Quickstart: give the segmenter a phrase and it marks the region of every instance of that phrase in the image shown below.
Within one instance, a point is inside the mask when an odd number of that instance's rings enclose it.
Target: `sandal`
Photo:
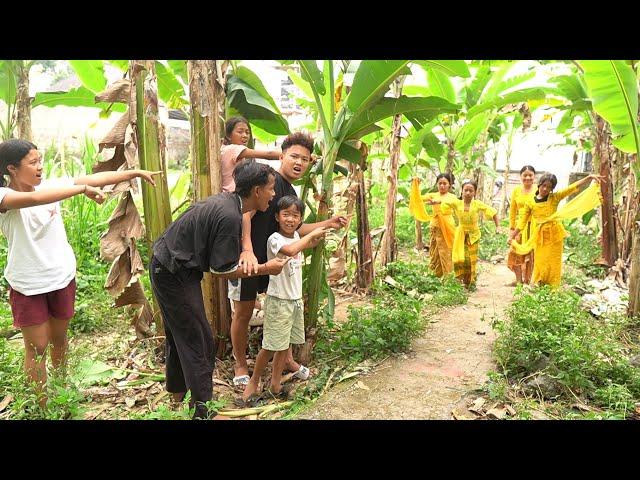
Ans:
[[[279,392],[273,392],[270,388],[264,391],[262,395],[262,399],[277,400],[289,400],[290,396],[290,390],[284,387],[283,386]]]
[[[297,372],[295,372],[293,376],[296,378],[303,380],[307,380],[310,376],[310,372],[309,368],[303,365],[300,365],[300,367]]]
[[[250,380],[250,376],[248,375],[241,375],[233,378],[233,383],[234,387],[246,387]]]
[[[249,396],[246,401],[241,398],[243,397],[234,398],[233,402],[236,407],[243,408],[253,408],[259,405],[263,399],[261,395],[254,393]]]

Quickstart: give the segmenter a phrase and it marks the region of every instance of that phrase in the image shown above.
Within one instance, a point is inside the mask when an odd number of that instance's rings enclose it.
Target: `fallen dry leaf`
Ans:
[[[505,407],[510,416],[515,416],[517,412],[516,411],[511,405],[505,405]]]
[[[131,397],[125,397],[124,403],[130,408],[134,406],[136,402],[135,398]]]
[[[503,407],[504,408],[493,408],[487,411],[486,413],[487,417],[501,420],[502,419],[507,415],[507,409]]]
[[[484,415],[484,411],[482,409],[486,402],[485,398],[480,397],[479,396],[467,410],[471,411],[480,415]]]
[[[4,411],[9,404],[13,401],[14,397],[10,394],[9,393],[0,403],[0,412]]]
[[[362,382],[363,381],[359,381],[354,385],[358,388],[364,390],[370,391],[370,387],[369,387]]]

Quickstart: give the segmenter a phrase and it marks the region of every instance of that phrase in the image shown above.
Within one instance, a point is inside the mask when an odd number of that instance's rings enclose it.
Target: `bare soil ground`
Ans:
[[[451,411],[470,394],[481,387],[487,381],[487,372],[494,368],[491,351],[495,335],[490,324],[494,317],[503,315],[503,310],[512,300],[513,288],[505,285],[513,280],[513,275],[504,264],[494,265],[482,262],[478,283],[478,290],[470,295],[468,303],[446,310],[432,317],[423,336],[415,341],[411,353],[385,361],[368,375],[336,386],[297,417],[303,419],[452,419]]]

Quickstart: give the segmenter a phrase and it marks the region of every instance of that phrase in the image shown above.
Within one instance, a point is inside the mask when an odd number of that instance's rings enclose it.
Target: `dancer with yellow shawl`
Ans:
[[[556,287],[560,285],[564,239],[568,235],[560,220],[578,218],[601,204],[601,194],[599,186],[600,181],[603,177],[593,174],[586,177],[553,194],[558,179],[552,174],[545,174],[539,179],[538,188],[533,198],[527,200],[522,208],[519,222],[516,228],[510,235],[509,243],[515,252],[523,256],[534,250],[535,262],[532,280],[534,284],[547,284]],[[514,240],[532,218],[536,222],[530,237],[523,245]],[[590,186],[558,210],[559,201],[576,192],[582,184],[590,182],[595,179],[597,183]]]
[[[448,205],[438,205],[441,202],[456,200],[456,198],[450,191],[454,182],[453,174],[449,173],[440,173],[435,180],[439,191],[421,196],[419,185],[420,181],[417,177],[413,179],[410,193],[409,208],[413,216],[420,222],[430,222],[430,242],[429,246],[430,260],[430,268],[438,278],[453,271],[451,256],[455,227],[451,209]],[[433,214],[426,213],[423,200],[439,199],[437,206],[433,206]]]
[[[521,185],[515,187],[511,194],[510,200],[509,217],[509,223],[510,233],[513,233],[520,219],[520,211],[528,198],[533,198],[535,189],[534,185],[535,177],[535,168],[529,165],[525,165],[520,169]],[[530,283],[533,269],[534,259],[534,255],[532,251],[526,255],[519,255],[511,247],[508,252],[507,267],[515,273],[516,279],[512,286],[522,283],[526,284]],[[520,243],[526,243],[530,236],[533,226],[530,220],[522,230],[521,235],[515,239]]]
[[[467,288],[474,290],[477,277],[477,266],[479,243],[481,235],[479,227],[479,214],[483,213],[485,218],[492,217],[497,230],[499,226],[497,213],[495,209],[476,199],[477,184],[471,180],[465,180],[462,185],[462,194],[461,199],[447,200],[441,206],[448,206],[455,213],[458,223],[455,233],[452,251],[452,258],[455,275]],[[436,204],[438,200],[429,200],[427,204]]]

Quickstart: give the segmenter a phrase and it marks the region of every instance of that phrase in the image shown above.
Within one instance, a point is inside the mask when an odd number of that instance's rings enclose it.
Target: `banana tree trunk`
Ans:
[[[27,61],[21,60],[16,72],[16,79],[17,83],[16,88],[16,125],[18,138],[32,142],[31,115],[31,100],[29,96],[29,65]]]
[[[317,321],[319,310],[322,276],[323,270],[325,269],[324,246],[324,241],[321,241],[313,250],[308,281],[308,300],[305,306],[306,311],[305,320],[305,327],[308,333],[314,331]],[[321,195],[318,208],[316,221],[319,222],[327,219],[331,205],[331,201],[333,193],[333,171],[337,155],[338,146],[335,142],[331,142],[326,152],[323,156],[323,165]],[[311,337],[307,343],[314,342]]]
[[[421,223],[417,220],[415,220],[415,224],[416,244],[416,249],[421,252],[424,248],[424,243],[422,233],[422,227]]]
[[[361,143],[360,150],[362,154],[360,164],[356,168],[357,194],[356,198],[357,220],[357,249],[358,247],[356,278],[356,282],[358,289],[366,291],[370,288],[373,282],[375,274],[374,268],[372,244],[368,219],[367,205],[367,201],[364,172],[367,168],[367,163],[368,149],[365,143]]]
[[[390,148],[390,164],[387,177],[389,185],[385,211],[385,235],[383,236],[382,253],[380,261],[382,266],[395,260],[397,255],[397,241],[395,233],[396,215],[396,204],[398,173],[401,145],[402,114],[394,115]],[[405,76],[396,79],[393,84],[394,93],[396,97],[400,97],[402,92],[402,88]]]
[[[601,188],[603,199],[601,208],[602,224],[602,256],[606,263],[610,266],[614,265],[618,257],[616,231],[614,220],[613,199],[613,187],[610,156],[610,137],[605,120],[598,115],[595,115],[595,156],[599,164],[599,174],[605,178],[601,184]]]
[[[222,191],[220,148],[222,125],[221,114],[224,110],[224,67],[222,62],[215,60],[190,60],[187,62],[191,110],[191,140],[194,201],[199,201]],[[229,345],[231,318],[230,304],[227,298],[227,280],[217,279],[209,273],[205,273],[202,282],[202,289],[206,315],[217,343],[216,352],[217,356],[224,356]]]
[[[165,230],[171,222],[171,209],[170,205],[166,166],[161,148],[165,146],[165,140],[160,138],[162,131],[158,115],[157,79],[155,72],[155,62],[151,60],[132,60],[130,67],[130,78],[135,87],[136,109],[136,133],[139,163],[142,169],[153,171],[163,171],[162,177],[156,177],[156,187],[149,186],[146,182],[142,182],[142,190],[145,224],[147,240],[150,246]],[[157,325],[157,333],[163,335],[164,331],[162,321],[158,320]],[[157,314],[153,317],[161,320],[161,315]],[[158,303],[154,301],[156,312]]]
[[[160,178],[158,178],[156,187],[149,186],[146,182],[142,182],[142,192],[144,207],[144,215],[147,238],[150,243],[156,240],[164,231],[171,222],[171,214],[167,181],[166,166],[162,161],[161,146],[166,143],[160,137],[161,130],[159,125],[158,108],[157,83],[154,60],[134,60],[132,64],[132,73],[131,78],[135,85],[136,105],[136,123],[139,161],[142,169],[154,171],[162,170],[165,174]]]
[[[633,225],[635,213],[640,207],[640,196],[637,191],[636,186],[636,179],[633,170],[634,155],[624,155],[628,163],[628,168],[626,196],[626,201],[624,207],[623,217],[620,222],[623,228],[620,236],[621,240],[619,256],[626,264],[630,258],[630,252],[632,247],[633,237]]]
[[[499,216],[505,219],[508,214],[506,206],[508,194],[507,193],[507,188],[509,179],[510,171],[511,144],[510,142],[507,151],[506,158],[505,169],[503,177],[503,182],[501,199]]]
[[[629,287],[629,303],[628,314],[631,318],[640,315],[640,209],[636,213],[633,225],[633,237],[631,255],[631,269]]]
[[[452,173],[453,171],[454,164],[455,158],[455,149],[454,142],[451,140],[447,140],[448,149],[447,153],[446,172],[448,173]]]

